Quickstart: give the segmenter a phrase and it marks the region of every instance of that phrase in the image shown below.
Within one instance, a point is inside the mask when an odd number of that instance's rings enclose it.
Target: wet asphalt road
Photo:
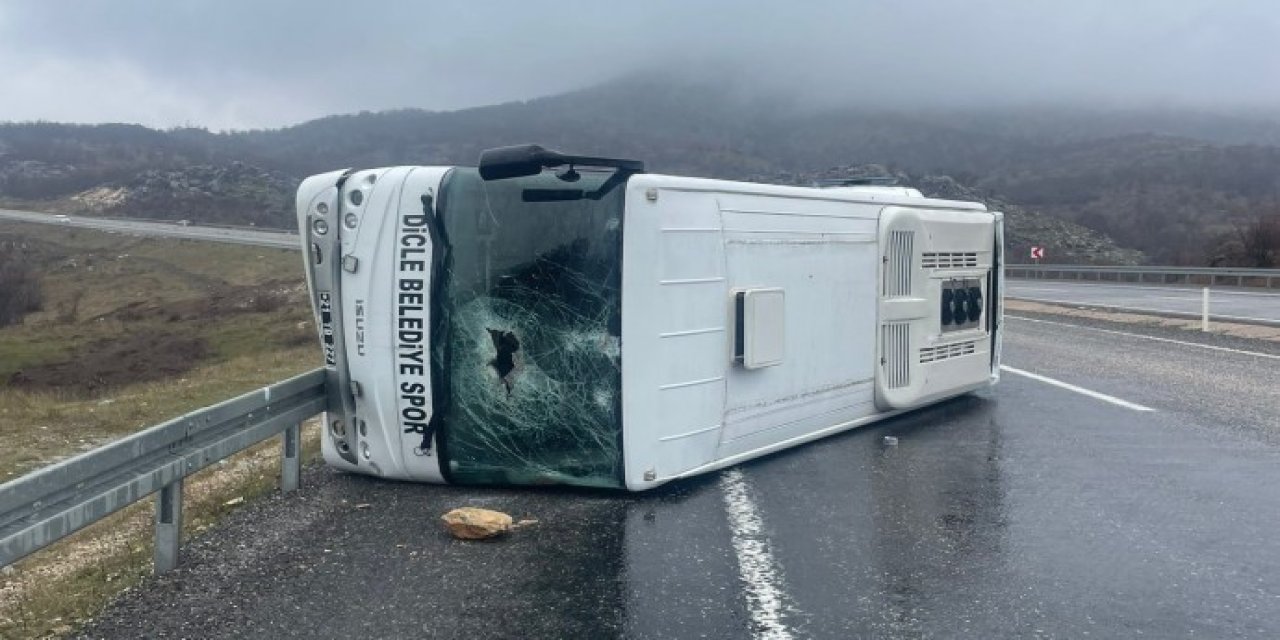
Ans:
[[[1145,334],[1221,347],[1215,350],[1100,332],[1134,328],[1045,317],[1008,319],[1006,364],[1153,409],[1141,412],[1008,372],[998,388],[740,466],[739,485],[758,519],[759,533],[748,536],[767,561],[744,572],[744,533],[725,505],[730,474],[713,475],[641,495],[554,490],[452,488],[393,483],[311,467],[300,494],[251,504],[188,546],[180,568],[122,597],[84,633],[88,637],[749,638],[1280,637],[1280,346],[1143,327]],[[501,541],[470,543],[448,539],[436,520],[445,510],[470,503],[541,520]],[[741,576],[752,575],[776,589],[778,620],[762,620],[758,591]],[[900,438],[897,447],[882,444],[888,434]],[[1271,357],[1221,349],[1259,350]]]
[[[1184,285],[1168,286],[1041,280],[1009,279],[1006,286],[1006,295],[1024,300],[1076,305],[1086,305],[1162,313],[1173,313],[1198,318],[1202,312],[1202,288]],[[1210,316],[1216,319],[1280,325],[1280,291],[1256,288],[1212,287],[1210,297]]]

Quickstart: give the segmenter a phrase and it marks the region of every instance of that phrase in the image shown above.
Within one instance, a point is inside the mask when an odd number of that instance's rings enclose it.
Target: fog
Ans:
[[[0,66],[6,76],[0,94],[0,121],[136,122],[159,127],[194,125],[215,129],[276,127],[330,114],[409,107],[444,110],[551,95],[635,72],[730,76],[741,84],[809,105],[857,104],[885,108],[933,108],[1023,105],[1146,106],[1280,111],[1280,11],[1271,0],[1104,0],[1039,1],[943,0],[768,2],[385,2],[189,0],[84,0],[75,3],[11,0],[0,5]]]

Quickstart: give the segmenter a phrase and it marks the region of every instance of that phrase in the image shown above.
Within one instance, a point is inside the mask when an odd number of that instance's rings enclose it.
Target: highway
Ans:
[[[71,228],[85,228],[134,235],[178,238],[299,250],[299,240],[296,234],[280,231],[263,231],[237,228],[190,225],[186,226],[172,222],[157,222],[77,216],[65,216],[61,218],[45,213],[0,209],[0,220],[8,220],[65,226]]]
[[[1006,296],[1025,300],[1082,306],[1121,309],[1200,318],[1202,303],[1202,289],[1193,287],[1116,284],[1066,281],[1009,279],[1006,288]],[[1213,287],[1210,296],[1210,314],[1213,319],[1280,325],[1280,291],[1257,289]]]
[[[1280,637],[1280,411],[1280,344],[1047,315],[1007,319],[1004,378],[998,387],[721,472],[640,495],[562,490],[439,487],[390,482],[310,467],[299,495],[267,498],[240,510],[188,545],[180,567],[125,594],[83,632],[83,637],[782,638],[891,638]],[[451,540],[438,523],[442,512],[461,505],[485,506],[540,521],[500,541],[475,543]]]

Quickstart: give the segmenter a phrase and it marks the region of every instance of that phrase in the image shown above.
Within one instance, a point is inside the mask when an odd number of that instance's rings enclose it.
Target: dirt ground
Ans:
[[[65,361],[42,364],[17,371],[9,377],[8,386],[29,391],[63,389],[93,393],[114,387],[160,379],[184,373],[209,354],[209,346],[203,338],[178,333],[133,334],[113,339],[93,341],[73,351],[71,357]]]

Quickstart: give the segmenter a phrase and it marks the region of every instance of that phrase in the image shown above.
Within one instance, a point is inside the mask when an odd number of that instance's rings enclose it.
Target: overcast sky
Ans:
[[[1280,3],[1276,0],[1096,0],[666,1],[616,2],[607,0],[422,2],[179,0],[0,0],[0,121],[138,122],[154,126],[199,125],[214,129],[275,127],[335,113],[410,107],[444,110],[547,95],[593,84],[635,70],[695,68],[735,73],[772,91],[785,91],[817,103],[847,101],[887,106],[932,106],[1060,102],[1125,106],[1251,107],[1280,112]]]

